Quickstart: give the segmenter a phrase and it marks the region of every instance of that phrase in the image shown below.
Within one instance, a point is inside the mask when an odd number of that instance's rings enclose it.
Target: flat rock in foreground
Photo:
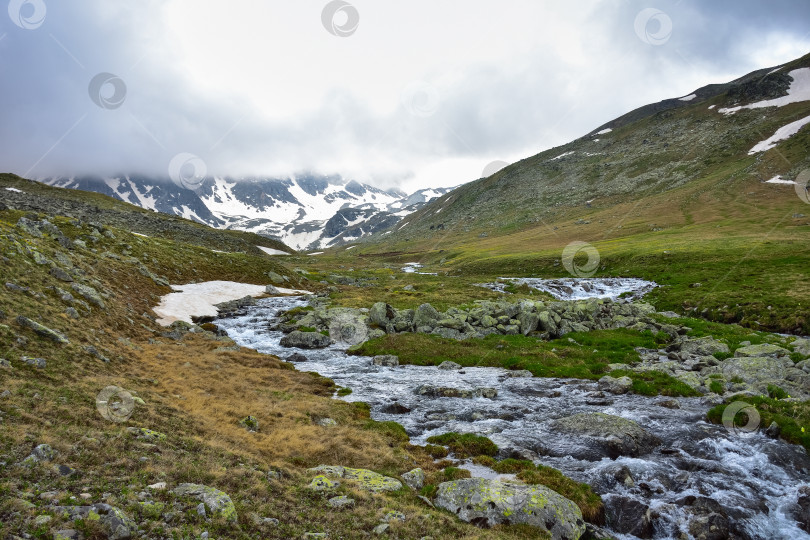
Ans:
[[[585,524],[580,510],[576,504],[554,491],[542,485],[528,485],[477,478],[469,478],[455,481],[440,483],[434,504],[453,513],[463,520],[481,526],[488,527],[500,524],[527,524],[548,532],[553,540],[578,540],[585,532]]]

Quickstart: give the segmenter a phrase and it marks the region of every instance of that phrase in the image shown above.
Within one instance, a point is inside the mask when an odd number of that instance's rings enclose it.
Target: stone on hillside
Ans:
[[[69,343],[68,339],[60,333],[47,327],[24,316],[18,316],[16,320],[19,325],[25,328],[29,328],[39,335],[60,344],[65,344]]]
[[[399,367],[399,360],[397,356],[393,355],[378,355],[374,356],[372,361],[374,365],[389,367]]]
[[[23,356],[19,359],[24,363],[30,365],[39,369],[44,369],[47,365],[47,361],[42,358],[32,358],[27,356]]]
[[[318,425],[324,427],[332,427],[338,425],[337,421],[331,418],[321,418],[316,421],[317,426]]]
[[[331,480],[325,475],[318,475],[311,481],[308,487],[315,491],[334,491],[340,486],[340,482]]]
[[[397,480],[366,469],[357,469],[338,466],[328,466],[323,465],[309,470],[311,472],[318,472],[322,475],[316,478],[326,478],[330,476],[334,477],[354,480],[360,488],[366,491],[375,492],[395,491],[402,488],[402,483]]]
[[[414,313],[413,324],[417,329],[430,327],[432,329],[436,324],[440,317],[438,311],[428,303],[424,303],[419,306]]]
[[[111,540],[127,540],[137,536],[137,524],[121,510],[108,504],[99,503],[89,506],[52,506],[53,511],[66,517],[71,520],[83,519],[87,521],[94,521],[100,523],[104,529],[105,534],[104,538]],[[82,536],[70,536],[70,530],[60,531],[53,538],[59,538],[59,534],[64,534],[63,538],[82,538]]]
[[[541,311],[538,315],[538,322],[537,329],[547,332],[551,335],[555,335],[558,331],[558,327],[554,317],[551,312],[547,311]]]
[[[31,250],[31,255],[35,263],[42,266],[46,266],[51,264],[51,261],[39,252],[35,250]]]
[[[101,296],[95,288],[89,286],[77,283],[73,283],[71,286],[73,290],[92,304],[100,308],[105,309],[105,304]]]
[[[36,223],[24,217],[21,217],[16,224],[15,227],[28,234],[36,238],[41,238],[44,236],[37,227]]]
[[[264,293],[272,295],[277,295],[281,294],[280,292],[275,286],[271,285],[266,285]]]
[[[55,458],[57,453],[49,444],[40,444],[33,449],[31,453],[22,463],[29,464],[50,461]]]
[[[716,353],[728,353],[729,349],[727,345],[710,337],[702,337],[694,339],[685,339],[668,347],[667,350],[678,350],[683,353],[700,356],[710,356]]]
[[[419,491],[423,487],[425,479],[425,473],[421,468],[417,468],[402,474],[401,477],[405,483],[407,485],[415,490]]]
[[[634,421],[617,416],[600,413],[581,413],[558,419],[552,425],[553,430],[574,436],[596,453],[613,458],[620,456],[629,456],[636,457],[650,453],[653,449],[661,443],[660,439],[647,431]],[[585,452],[590,457],[594,457],[592,452]]]
[[[585,523],[577,505],[554,491],[541,485],[526,485],[479,478],[469,478],[440,484],[434,501],[437,506],[449,511],[464,521],[488,527],[503,523],[532,525],[548,533],[553,540],[575,540],[580,538],[585,530]]]
[[[765,357],[776,358],[790,355],[790,351],[782,347],[775,345],[766,343],[764,344],[751,345],[739,348],[734,352],[735,357]]]
[[[329,499],[327,503],[330,507],[340,509],[353,507],[355,504],[355,500],[344,495],[340,495]]]
[[[375,324],[381,328],[386,328],[389,322],[395,318],[397,314],[394,308],[384,302],[378,302],[373,304],[369,311],[368,316],[371,323]]]
[[[150,442],[158,442],[165,441],[168,437],[163,433],[146,428],[130,427],[126,430],[138,439],[143,440]]]
[[[612,393],[613,394],[625,394],[631,391],[633,380],[626,376],[615,378],[607,375],[598,380],[598,385],[600,390]]]
[[[186,496],[194,498],[202,502],[207,512],[216,518],[221,518],[231,521],[236,521],[238,517],[236,511],[234,504],[228,494],[215,488],[199,484],[185,483],[180,485],[171,492],[178,496]]]
[[[284,279],[281,275],[277,273],[272,271],[268,271],[266,274],[270,280],[274,283],[279,284],[283,284],[285,280]]]
[[[66,308],[65,312],[69,317],[73,319],[77,319],[79,318],[79,314],[77,310],[76,309],[72,307],[67,307],[69,308]]]
[[[443,361],[440,365],[439,363],[438,369],[445,370],[458,370],[462,368],[463,367],[459,364],[452,361]]]
[[[331,341],[329,337],[317,332],[310,332],[294,331],[280,339],[280,345],[284,347],[293,347],[307,349],[325,348],[329,345]]]

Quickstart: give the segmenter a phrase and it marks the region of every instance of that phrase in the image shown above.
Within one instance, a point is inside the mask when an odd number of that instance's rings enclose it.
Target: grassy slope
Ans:
[[[147,315],[159,296],[168,292],[125,261],[99,255],[106,252],[122,255],[125,250],[144,262],[154,274],[166,273],[173,283],[220,278],[267,284],[266,271],[294,275],[265,255],[217,254],[199,246],[136,236],[115,227],[109,228],[114,237],[90,241],[89,228],[65,218],[50,218],[68,237],[88,240],[88,249],[64,250],[89,284],[108,294],[105,311],[94,307],[75,322],[64,313],[66,306],[50,287],[71,288],[48,273],[48,266],[37,265],[25,250],[35,250],[54,261],[59,245],[51,238],[36,239],[13,227],[22,213],[0,210],[0,250],[3,279],[29,289],[28,293],[0,287],[0,356],[10,361],[13,368],[0,368],[0,391],[10,391],[0,401],[0,463],[0,537],[16,531],[40,536],[59,528],[79,527],[91,538],[99,536],[96,523],[70,523],[55,514],[50,524],[36,527],[33,517],[49,513],[38,494],[54,490],[65,504],[81,504],[80,493],[90,493],[89,502],[101,502],[104,493],[113,494],[104,500],[134,517],[150,537],[199,535],[205,529],[217,537],[246,538],[296,538],[309,531],[328,531],[332,537],[352,537],[358,530],[371,531],[386,510],[400,510],[410,519],[392,527],[404,537],[469,538],[518,538],[523,534],[519,528],[504,528],[486,533],[426,507],[408,490],[385,497],[359,493],[347,482],[339,490],[356,498],[358,506],[352,511],[327,510],[324,498],[304,488],[312,477],[303,468],[323,463],[369,468],[390,474],[402,473],[418,464],[433,478],[440,471],[423,449],[409,447],[397,429],[371,421],[365,408],[330,399],[335,389],[330,380],[297,371],[277,359],[248,350],[218,351],[225,344],[212,334],[187,334],[178,341],[164,336]],[[196,516],[192,505],[170,524],[139,509],[137,494],[157,481],[206,483],[232,495],[239,515],[238,525],[205,521]],[[106,422],[95,409],[95,395],[108,384],[121,386],[144,400],[125,424]],[[18,464],[39,443],[49,443],[59,452],[55,462],[79,469],[79,475],[61,477],[47,465],[25,469]],[[17,315],[27,316],[66,335],[71,343],[59,346],[16,324]],[[130,426],[145,427],[167,434],[167,439],[155,445],[136,440],[125,429]],[[259,418],[260,432],[251,434],[237,425],[249,413]],[[282,521],[278,528],[257,524],[250,518],[253,512]],[[22,355],[47,359],[44,370],[23,364]],[[335,428],[319,427],[313,421],[328,416],[339,422]],[[264,473],[273,467],[285,472],[280,480],[268,480]],[[84,349],[91,345],[111,361],[106,364]],[[161,492],[154,499],[171,505],[174,496]],[[36,506],[25,509],[19,499],[28,499]]]

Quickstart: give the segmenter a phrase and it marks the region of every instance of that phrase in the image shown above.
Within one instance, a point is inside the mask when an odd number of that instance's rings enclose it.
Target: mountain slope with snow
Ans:
[[[98,192],[155,211],[182,216],[214,227],[242,230],[277,239],[298,250],[325,248],[349,242],[389,228],[431,200],[449,192],[450,188],[430,188],[407,194],[394,190],[385,190],[336,176],[303,175],[287,178],[260,178],[236,179],[225,177],[207,178],[196,190],[184,189],[166,178],[122,175],[106,178],[92,176],[41,179],[44,183],[54,186]]]

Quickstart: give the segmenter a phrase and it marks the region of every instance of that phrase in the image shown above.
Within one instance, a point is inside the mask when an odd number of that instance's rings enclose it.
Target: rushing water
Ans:
[[[652,510],[655,538],[686,538],[689,508],[682,502],[690,497],[708,497],[719,503],[733,524],[734,538],[789,539],[810,538],[801,530],[792,515],[799,487],[809,482],[810,460],[803,448],[757,434],[738,435],[704,421],[709,405],[700,398],[680,398],[680,410],[655,405],[662,399],[633,395],[599,396],[595,382],[571,379],[512,378],[505,369],[483,367],[448,371],[422,366],[381,367],[373,365],[370,358],[346,355],[338,344],[317,351],[280,347],[281,332],[268,330],[268,324],[280,311],[307,304],[303,297],[265,298],[241,315],[216,321],[238,344],[285,358],[296,351],[310,360],[297,367],[332,378],[338,385],[352,388],[353,393],[340,399],[367,402],[375,420],[393,420],[403,425],[415,444],[423,444],[428,436],[451,431],[475,433],[490,437],[499,447],[534,453],[536,462],[555,467],[578,481],[587,482],[599,492],[608,507],[619,508],[629,500],[640,501]],[[662,440],[662,445],[648,455],[614,459],[596,455],[574,439],[551,430],[553,420],[582,412],[601,412],[632,419]],[[432,398],[413,393],[422,384],[461,388],[496,388],[499,394],[493,399]],[[617,470],[623,466],[630,470],[634,483],[630,487],[615,479]],[[496,477],[488,468],[472,467],[474,475]],[[619,538],[636,538],[631,535],[615,535]]]
[[[609,298],[615,300],[624,295],[630,298],[640,298],[659,285],[653,282],[637,278],[554,278],[550,279],[532,278],[499,278],[499,282],[477,284],[483,287],[503,293],[508,283],[513,283],[517,285],[527,285],[532,288],[549,293],[559,300],[578,300],[590,298]]]

